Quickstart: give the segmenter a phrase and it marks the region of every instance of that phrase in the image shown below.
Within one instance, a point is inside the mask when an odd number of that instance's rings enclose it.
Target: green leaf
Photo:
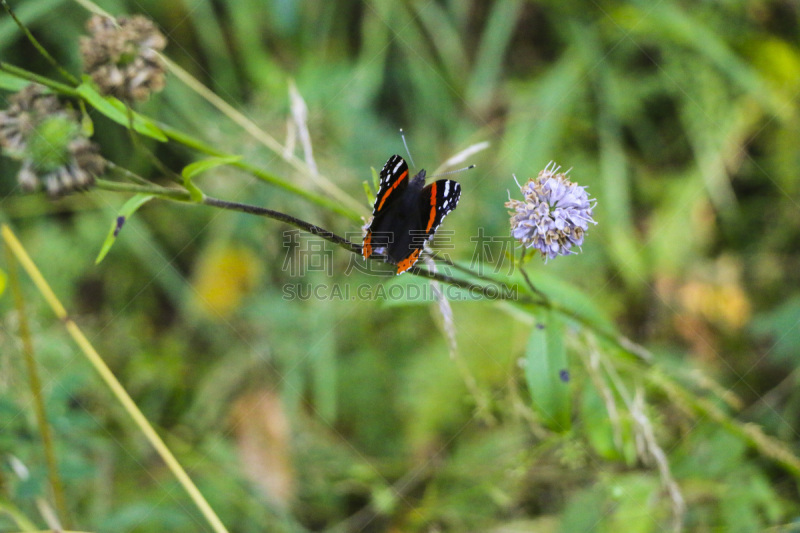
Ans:
[[[564,325],[552,312],[544,312],[537,316],[538,320],[532,331],[526,351],[525,368],[526,379],[534,408],[541,417],[545,425],[554,431],[563,432],[569,430],[571,424],[569,379],[568,366],[564,341]]]
[[[366,180],[362,182],[366,197],[367,197],[368,202],[369,206],[374,204],[375,198],[369,184]]]
[[[186,180],[191,180],[197,175],[218,166],[234,163],[242,159],[238,154],[233,156],[211,157],[191,163],[184,167],[181,173],[182,177]]]
[[[195,176],[201,173],[221,165],[230,164],[241,160],[241,156],[236,155],[230,156],[211,157],[191,163],[183,168],[181,174],[183,178],[184,187],[189,191],[192,201],[200,203],[204,196],[202,192],[192,181]]]
[[[373,189],[376,193],[376,195],[380,187],[380,177],[378,171],[373,167],[371,167],[371,172],[373,184]]]
[[[30,83],[29,81],[18,77],[3,71],[0,71],[0,89],[17,92],[22,89]]]
[[[81,129],[83,134],[87,137],[92,137],[94,133],[94,124],[86,108],[86,104],[83,100],[79,100],[79,104],[81,115]]]
[[[112,223],[111,227],[107,236],[96,259],[95,264],[99,264],[107,254],[114,243],[122,227],[129,217],[133,215],[139,208],[153,198],[153,195],[137,194],[129,199],[121,208],[116,218]]]
[[[7,285],[7,274],[1,268],[0,270],[0,297],[3,294]]]
[[[124,126],[130,125],[128,110],[125,104],[116,98],[108,96],[103,96],[92,86],[91,82],[85,79],[83,83],[76,88],[79,95],[98,111],[110,119]],[[141,134],[148,136],[162,142],[167,142],[168,138],[151,120],[139,114],[134,111],[130,111],[133,117],[133,124],[134,130]]]

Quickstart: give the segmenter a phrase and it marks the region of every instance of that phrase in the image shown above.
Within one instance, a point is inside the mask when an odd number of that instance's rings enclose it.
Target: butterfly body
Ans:
[[[361,254],[367,259],[374,252],[386,255],[389,260],[397,265],[399,274],[411,268],[417,261],[426,241],[432,237],[446,215],[456,207],[460,197],[460,186],[456,181],[444,179],[425,185],[426,172],[422,170],[410,180],[408,166],[400,156],[394,154],[387,162],[381,171],[379,188],[373,208],[373,218],[364,238]]]

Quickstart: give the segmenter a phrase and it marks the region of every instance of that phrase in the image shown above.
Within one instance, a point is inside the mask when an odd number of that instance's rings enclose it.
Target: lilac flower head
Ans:
[[[524,196],[524,201],[509,199],[505,206],[514,210],[510,220],[512,237],[518,240],[527,248],[534,247],[548,260],[560,255],[574,254],[573,246],[580,247],[583,243],[584,235],[588,228],[589,223],[596,224],[592,217],[595,201],[589,197],[584,187],[571,182],[564,173],[558,173],[560,168],[552,162],[533,179],[519,187]]]

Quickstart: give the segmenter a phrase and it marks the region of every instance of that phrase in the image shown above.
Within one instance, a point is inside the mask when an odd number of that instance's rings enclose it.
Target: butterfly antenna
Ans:
[[[452,174],[457,173],[475,168],[477,166],[474,164],[458,169],[453,170],[441,173],[429,177],[431,178],[449,175]]]
[[[408,155],[412,168],[415,168],[415,165],[409,149],[407,144],[403,129],[401,127],[399,131]]]

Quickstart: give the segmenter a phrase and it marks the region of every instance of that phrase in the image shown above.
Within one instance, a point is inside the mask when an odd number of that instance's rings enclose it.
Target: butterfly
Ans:
[[[412,267],[418,259],[426,241],[430,240],[446,215],[455,209],[460,198],[461,187],[458,182],[447,179],[441,179],[425,186],[426,171],[422,170],[409,180],[409,167],[400,155],[393,155],[388,160],[380,172],[380,182],[373,209],[373,217],[364,237],[362,247],[362,254],[365,259],[376,253],[386,255],[390,261],[397,265],[397,275],[401,274]]]

